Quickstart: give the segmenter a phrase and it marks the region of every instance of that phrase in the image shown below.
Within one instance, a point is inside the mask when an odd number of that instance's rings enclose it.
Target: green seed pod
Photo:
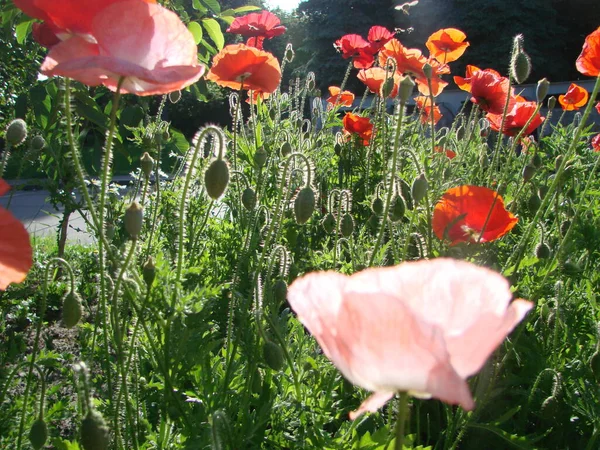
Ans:
[[[546,259],[550,257],[551,253],[550,247],[544,242],[541,242],[536,245],[535,250],[535,254],[538,259]]]
[[[399,90],[398,97],[401,104],[405,104],[411,96],[415,86],[415,82],[411,78],[410,76],[404,76],[400,82],[399,86]]]
[[[371,208],[374,214],[379,215],[383,214],[384,210],[384,203],[382,199],[378,197],[376,197],[373,201],[371,205]]]
[[[370,227],[373,232],[377,231],[379,226],[379,217],[376,215],[374,214],[370,216],[367,222],[368,226]]]
[[[46,147],[46,142],[42,136],[38,135],[37,135],[32,138],[30,145],[31,149],[35,151],[39,151]]]
[[[406,211],[406,206],[404,200],[401,195],[396,195],[393,199],[390,208],[390,218],[393,222],[397,222],[403,218]]]
[[[221,159],[216,159],[209,166],[205,173],[205,185],[207,193],[212,200],[217,200],[224,194],[229,182],[229,168],[226,162]]]
[[[124,217],[124,222],[125,228],[129,235],[134,239],[138,237],[142,229],[143,223],[143,207],[137,202],[135,201],[126,209]]]
[[[298,224],[303,224],[307,222],[313,214],[315,206],[315,196],[313,190],[309,187],[305,187],[299,191],[294,202],[294,209],[296,220]]]
[[[328,213],[324,218],[322,221],[322,225],[326,233],[330,233],[333,232],[336,226],[336,220],[332,213]]]
[[[571,226],[571,221],[569,220],[564,220],[560,225],[560,232],[562,236],[566,235],[567,232]]]
[[[182,94],[180,90],[176,91],[175,91],[168,93],[169,101],[173,104],[177,103],[181,98],[182,96]]]
[[[243,205],[248,211],[252,211],[255,207],[256,205],[257,197],[255,192],[252,188],[248,187],[243,191],[241,200]]]
[[[590,366],[593,374],[595,378],[599,383],[600,381],[600,350],[596,350],[596,352],[594,353],[590,359]]]
[[[91,409],[81,423],[81,443],[84,450],[107,450],[109,447],[109,429],[102,415],[97,410]]]
[[[142,172],[145,176],[147,178],[149,178],[150,174],[151,174],[154,166],[154,159],[150,156],[148,152],[144,152],[140,160],[140,164]]]
[[[522,175],[524,183],[530,181],[533,177],[537,170],[534,166],[527,164],[523,169]]]
[[[62,314],[62,318],[63,324],[66,328],[72,328],[78,324],[81,319],[83,313],[82,302],[81,298],[77,292],[68,291],[63,298]]]
[[[431,79],[432,75],[432,67],[429,63],[425,63],[422,67],[422,70],[425,75],[425,76],[427,79]]]
[[[142,272],[143,278],[148,288],[151,287],[156,277],[156,267],[154,263],[153,259],[150,255],[147,260],[143,267]]]
[[[412,195],[412,188],[405,180],[401,179],[399,181],[400,194],[403,198],[405,203],[406,209],[413,210],[414,206]]]
[[[274,283],[273,288],[273,296],[274,300],[277,304],[281,304],[285,302],[287,298],[287,292],[288,288],[287,284],[284,280],[280,278]]]
[[[426,178],[424,173],[421,173],[413,182],[411,192],[414,203],[417,204],[426,196],[428,188],[428,182]]]
[[[48,438],[48,431],[47,424],[41,416],[33,423],[29,432],[29,440],[33,448],[36,450],[43,448]]]
[[[256,167],[261,168],[265,166],[268,156],[268,155],[266,151],[262,146],[261,148],[257,149],[254,155],[254,162],[256,166]]]
[[[537,193],[533,193],[529,198],[527,204],[528,208],[531,213],[535,213],[538,210],[541,205],[541,200]]]
[[[550,96],[548,100],[548,107],[549,111],[552,111],[554,109],[556,105],[556,101],[557,101],[555,96]]]
[[[342,217],[341,219],[340,226],[340,232],[343,237],[350,237],[352,234],[354,230],[354,221],[352,217],[349,213],[345,213]]]
[[[281,156],[285,158],[285,157],[289,156],[292,152],[292,147],[290,143],[286,141],[286,142],[283,143],[280,149],[280,152]]]
[[[284,356],[281,347],[274,342],[270,340],[266,340],[263,346],[263,356],[265,361],[270,368],[277,371],[283,367],[284,363]]]
[[[544,102],[543,101],[548,93],[550,82],[545,78],[542,79],[537,82],[536,94],[536,98],[538,103]]]
[[[9,123],[6,129],[5,136],[5,140],[12,146],[17,146],[25,140],[27,136],[27,125],[25,121],[21,119],[15,119]]]
[[[532,157],[530,161],[530,165],[536,168],[540,168],[542,164],[542,159],[539,153],[536,152]]]

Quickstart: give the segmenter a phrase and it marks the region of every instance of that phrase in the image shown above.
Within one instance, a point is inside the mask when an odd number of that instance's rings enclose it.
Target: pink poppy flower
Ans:
[[[509,283],[499,274],[463,261],[442,258],[401,264],[395,267],[373,268],[348,276],[333,272],[319,272],[306,275],[292,283],[288,291],[288,300],[301,321],[317,340],[326,355],[349,381],[374,393],[349,415],[352,420],[367,411],[375,412],[398,392],[407,391],[422,397],[434,397],[451,404],[458,404],[468,411],[474,408],[474,402],[465,379],[480,370],[489,356],[532,307],[532,303],[521,299],[512,301]]]
[[[125,0],[111,4],[98,12],[91,21],[90,32],[91,39],[79,35],[75,35],[54,46],[42,64],[41,71],[44,75],[69,77],[88,85],[93,86],[102,84],[115,91],[120,78],[125,77],[120,92],[141,95],[163,94],[182,89],[192,84],[203,75],[205,67],[197,62],[197,48],[192,35],[181,21],[176,14],[154,3],[148,3],[137,0]]]

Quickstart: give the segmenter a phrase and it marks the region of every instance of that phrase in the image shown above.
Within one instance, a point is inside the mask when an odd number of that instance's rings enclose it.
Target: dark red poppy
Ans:
[[[367,38],[369,42],[375,53],[378,51],[388,42],[394,37],[394,33],[389,31],[388,29],[382,26],[372,26],[369,31]]]
[[[487,69],[485,70],[475,71],[470,78],[470,91],[472,95],[471,101],[477,104],[483,110],[492,114],[502,114],[506,103],[507,96],[512,95],[509,89],[509,82],[508,78],[498,76],[497,72]]]
[[[462,185],[448,190],[443,195],[441,199],[434,208],[432,224],[434,232],[439,239],[449,238],[452,245],[462,242],[490,242],[503,236],[515,226],[518,220],[515,216],[505,209],[502,197],[493,190],[488,188],[469,185]]]
[[[436,153],[444,153],[450,160],[455,158],[457,154],[453,150],[440,146],[436,146],[435,145],[434,150]]]
[[[577,70],[584,75],[595,77],[600,76],[600,26],[599,28],[586,37],[582,51],[576,62]]]
[[[268,39],[281,35],[286,32],[286,27],[280,24],[280,19],[274,14],[268,11],[262,11],[259,13],[253,13],[234,19],[234,20],[226,31],[231,33],[238,34],[247,37],[262,37]]]
[[[559,95],[558,101],[564,111],[572,111],[577,110],[584,106],[587,102],[589,97],[587,90],[582,87],[572,83],[569,87],[565,95]]]
[[[344,59],[353,58],[354,67],[358,69],[365,69],[373,66],[375,50],[371,47],[370,43],[359,35],[355,34],[349,34],[343,36],[335,42],[334,47],[341,52]]]
[[[61,42],[60,38],[58,37],[55,29],[47,22],[37,22],[32,25],[32,35],[35,41],[43,47],[50,48],[57,44]]]
[[[592,148],[593,148],[595,152],[600,152],[600,134],[598,134],[591,140]]]
[[[538,127],[542,124],[545,118],[540,115],[538,111],[536,114],[537,102],[520,101],[516,101],[506,116],[506,119],[502,131],[506,136],[516,136],[530,119],[535,112],[535,116],[523,134],[525,136],[530,135]],[[495,131],[499,131],[502,123],[502,113],[498,114],[487,114],[486,117],[490,123],[490,127]]]
[[[362,117],[352,113],[347,113],[343,119],[343,125],[345,133],[349,135],[353,134],[357,134],[362,140],[363,145],[368,145],[372,136],[373,130],[373,125],[369,119],[365,117]]]

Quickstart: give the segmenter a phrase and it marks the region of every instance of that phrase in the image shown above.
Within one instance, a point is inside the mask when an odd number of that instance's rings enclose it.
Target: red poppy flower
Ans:
[[[457,154],[453,150],[445,148],[441,146],[436,146],[435,145],[434,150],[436,153],[443,153],[451,160],[455,158]]]
[[[431,101],[430,97],[419,96],[414,99],[419,112],[420,119],[422,124],[427,124],[431,123]],[[438,106],[434,104],[433,108],[434,118],[434,125],[442,118],[441,112]]]
[[[506,118],[502,132],[506,135],[511,136],[516,136],[529,120],[531,116],[535,113],[537,106],[536,102],[520,101],[516,101],[513,105],[511,110],[507,113]],[[542,124],[545,118],[541,116],[538,111],[523,135],[526,136],[532,133],[538,127]],[[486,117],[490,123],[490,127],[495,131],[499,131],[502,121],[502,114],[487,114]]]
[[[32,35],[35,41],[43,47],[50,48],[57,44],[61,42],[61,40],[57,34],[57,31],[50,26],[47,22],[37,22],[32,25]]]
[[[577,70],[584,75],[595,77],[600,76],[600,26],[599,28],[586,37],[582,51],[576,62]]]
[[[213,59],[213,65],[205,78],[222,86],[238,90],[242,88],[252,90],[256,90],[267,93],[273,93],[277,88],[281,79],[281,69],[278,61],[271,53],[241,44],[227,45]]]
[[[497,72],[487,69],[476,71],[472,74],[469,80],[470,84],[470,92],[472,95],[471,101],[477,104],[483,110],[492,114],[503,114],[507,96],[513,94],[509,90],[509,82],[508,78],[498,76]],[[509,103],[509,108],[512,106]]]
[[[240,17],[235,18],[234,20],[226,31],[232,33],[239,34],[246,37],[255,37],[260,36],[269,39],[281,35],[286,32],[286,27],[280,24],[280,19],[274,14],[268,11],[264,10],[259,13],[257,12]]]
[[[465,41],[466,35],[460,30],[453,28],[445,28],[437,31],[430,36],[426,43],[426,46],[429,50],[432,57],[444,64],[455,61],[462,56],[466,49],[470,44]]]
[[[368,145],[370,140],[372,136],[373,129],[373,125],[368,118],[362,117],[352,113],[347,113],[343,119],[343,125],[345,133],[350,134],[357,134],[363,141],[363,145]]]
[[[349,91],[343,91],[341,92],[339,87],[335,86],[331,86],[328,88],[330,96],[326,101],[332,105],[339,104],[337,105],[346,106],[350,107],[353,104],[355,97],[353,93]]]
[[[375,54],[378,51],[388,42],[394,37],[394,33],[389,31],[388,29],[382,26],[372,26],[369,31],[367,38]]]
[[[32,248],[30,242],[29,236],[23,224],[4,208],[0,208],[0,290],[5,290],[10,283],[19,283],[23,281],[32,265]],[[10,187],[4,180],[0,179],[0,195],[4,195],[9,191]]]
[[[126,0],[113,3],[101,10],[91,19],[89,31],[93,40],[79,35],[74,35],[52,48],[42,65],[41,72],[47,76],[62,76],[69,77],[88,85],[93,86],[102,84],[114,91],[122,77],[121,92],[139,95],[150,95],[163,94],[182,89],[197,81],[204,73],[204,66],[198,64],[196,44],[192,35],[176,14],[159,5],[138,0]]]
[[[519,220],[505,209],[502,197],[489,188],[469,185],[462,185],[448,190],[443,194],[442,198],[436,205],[434,209],[432,226],[434,232],[439,239],[449,238],[452,245],[462,242],[490,242],[503,236],[511,230]]]
[[[570,111],[577,110],[582,107],[587,103],[589,96],[587,90],[573,83],[569,87],[565,95],[559,95],[558,100],[563,110]]]
[[[372,68],[360,70],[357,76],[359,80],[363,82],[368,87],[370,91],[379,95],[381,91],[381,87],[386,78],[386,70],[380,67],[372,67]],[[394,98],[397,94],[399,84],[401,80],[401,76],[397,73],[393,73],[394,84],[391,92],[390,97]]]
[[[270,94],[254,90],[256,91],[251,91],[251,96],[249,95],[245,102],[252,105],[257,104],[259,99],[263,102],[270,97]]]
[[[423,95],[430,95],[428,81],[423,71],[423,65],[428,62],[432,67],[431,86],[432,93],[434,97],[439,95],[448,84],[440,78],[440,75],[450,73],[450,68],[446,65],[441,65],[438,61],[424,57],[420,49],[406,49],[397,39],[391,39],[381,50],[379,54],[379,60],[380,66],[385,67],[387,59],[391,57],[396,61],[396,69],[399,74],[409,75],[415,78],[419,92]]]
[[[595,152],[600,152],[600,134],[598,134],[591,140],[592,148],[593,148]]]
[[[359,35],[355,34],[349,34],[343,36],[335,42],[334,47],[341,52],[344,59],[353,58],[354,67],[358,69],[365,69],[373,66],[375,50],[371,47],[370,43]]]
[[[600,114],[600,102],[598,102],[595,107],[596,111],[597,109],[598,114]]]

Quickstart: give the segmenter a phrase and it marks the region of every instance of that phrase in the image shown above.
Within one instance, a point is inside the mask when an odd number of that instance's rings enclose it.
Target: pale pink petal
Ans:
[[[380,408],[396,394],[393,392],[387,392],[383,391],[381,392],[377,392],[371,395],[363,401],[357,410],[350,412],[349,417],[351,420],[355,420],[357,418],[361,415],[367,412],[376,412]]]
[[[455,370],[447,365],[439,365],[431,370],[427,382],[427,391],[431,392],[432,396],[449,404],[458,404],[464,409],[468,411],[474,409],[474,402],[467,383],[462,377],[457,374]]]

